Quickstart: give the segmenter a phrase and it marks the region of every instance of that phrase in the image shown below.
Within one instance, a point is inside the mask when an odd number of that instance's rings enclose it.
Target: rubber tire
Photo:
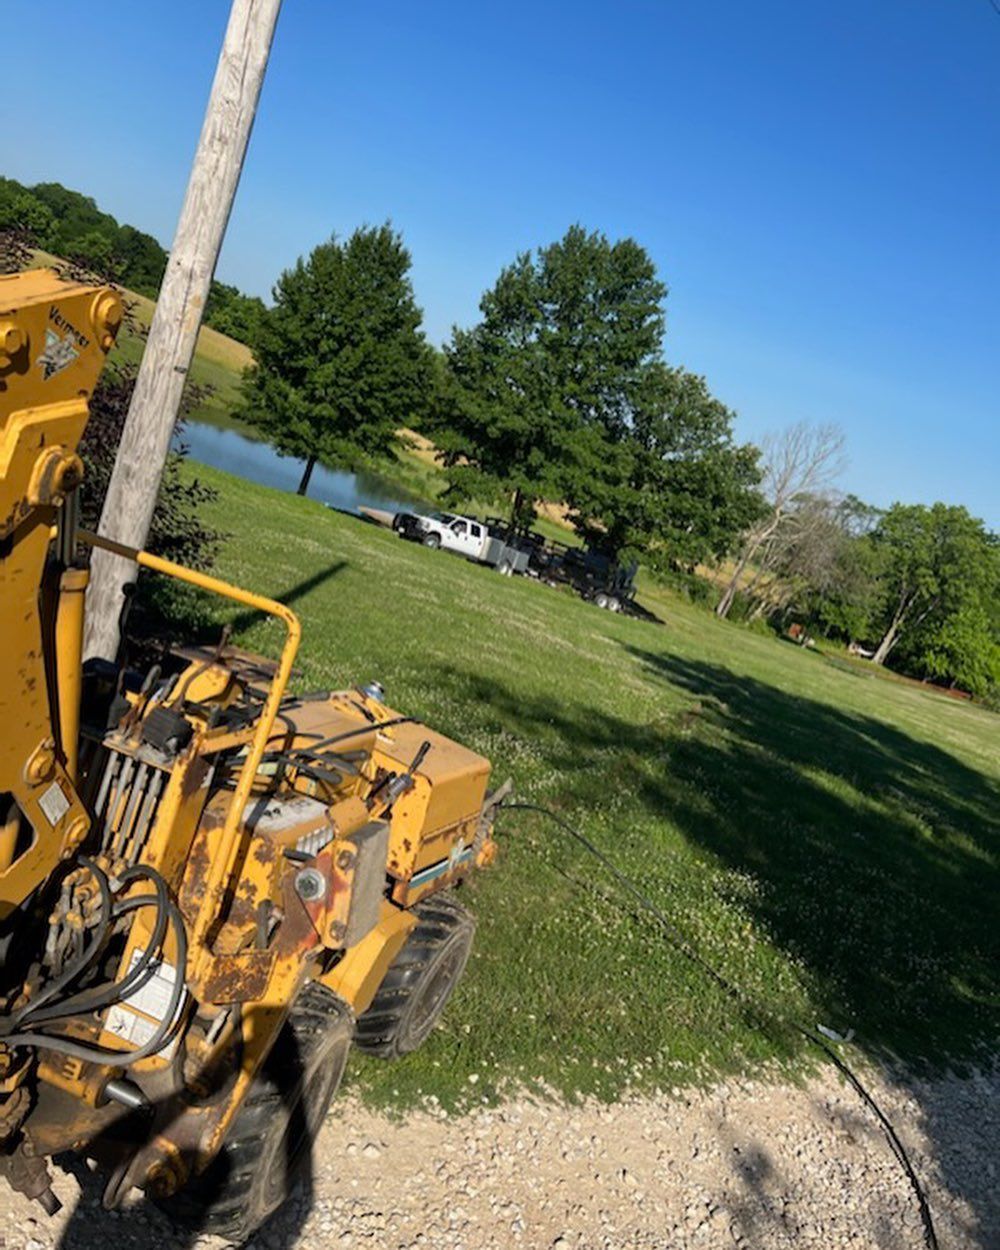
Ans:
[[[503,560],[496,566],[496,570],[500,575],[507,576],[511,576],[513,572],[512,566],[508,561]]]
[[[441,545],[441,537],[437,534],[432,533],[426,536],[423,540],[423,545],[431,549],[438,549]]]
[[[451,895],[443,892],[417,904],[418,922],[386,974],[370,1006],[358,1018],[354,1043],[365,1053],[384,1059],[396,1059],[416,1050],[428,1037],[465,969],[475,932],[475,918]],[[427,1004],[429,994],[434,1001]]]
[[[615,596],[611,596],[608,601],[607,606],[609,610],[616,613],[621,611],[621,606],[619,601]]]
[[[236,1115],[220,1153],[204,1172],[194,1177],[176,1195],[154,1201],[175,1223],[242,1244],[286,1202],[311,1158],[313,1144],[341,1080],[353,1037],[354,1015],[342,999],[315,983],[308,983],[300,993],[286,1023]]]
[[[598,592],[594,597],[594,602],[597,607],[601,609],[608,609],[609,604],[607,595],[603,592]]]

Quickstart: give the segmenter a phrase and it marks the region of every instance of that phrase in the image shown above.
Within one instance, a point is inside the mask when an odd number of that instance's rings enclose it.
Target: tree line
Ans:
[[[621,560],[639,557],[650,570],[705,588],[702,566],[723,570],[715,612],[784,627],[794,622],[853,645],[876,662],[985,696],[1000,688],[1000,551],[997,538],[961,506],[897,504],[880,511],[836,489],[845,462],[843,434],[835,427],[799,424],[754,446],[735,440],[732,411],[712,394],[705,379],[665,360],[665,286],[647,252],[633,239],[614,240],[574,225],[556,243],[517,255],[480,299],[480,318],[472,328],[455,327],[441,351],[426,343],[410,277],[411,256],[389,223],[325,241],[281,276],[252,345],[256,362],[244,379],[242,416],[260,428],[280,451],[304,459],[303,493],[317,461],[353,468],[391,458],[404,426],[430,436],[447,481],[446,502],[503,508],[517,527],[530,528],[539,502],[562,504],[568,521],[585,540]]]
[[[713,571],[718,615],[785,628],[793,622],[852,645],[877,663],[996,700],[1000,689],[1000,541],[962,506],[896,504],[882,511],[837,490],[845,461],[843,436],[836,427],[797,425],[753,446],[733,437],[734,413],[711,393],[705,379],[667,361],[664,350],[666,288],[647,252],[634,239],[615,240],[573,225],[558,242],[516,256],[481,298],[479,321],[470,328],[455,327],[442,350],[427,344],[410,277],[411,256],[389,223],[323,242],[278,278],[271,307],[214,282],[207,321],[251,346],[256,361],[244,378],[241,416],[260,428],[280,452],[304,459],[303,493],[317,462],[350,468],[383,465],[394,457],[402,427],[423,431],[433,440],[446,480],[445,502],[505,509],[516,527],[530,528],[539,502],[562,504],[567,520],[585,540],[620,560],[636,559],[703,599],[714,594],[704,566]],[[156,241],[100,212],[92,200],[52,183],[29,188],[0,178],[0,230],[75,259],[145,294],[155,295],[167,256]]]
[[[400,236],[387,224],[324,243],[280,278],[254,347],[256,363],[245,380],[243,417],[260,427],[280,450],[307,460],[302,490],[317,459],[352,467],[392,454],[401,427],[416,428],[433,439],[446,477],[448,502],[475,502],[507,509],[515,526],[531,526],[539,501],[560,503],[581,536],[619,558],[639,555],[653,568],[692,571],[701,562],[723,556],[761,510],[757,449],[734,441],[732,412],[711,394],[703,378],[667,364],[662,356],[666,289],[646,251],[630,238],[616,242],[574,226],[557,242],[506,266],[481,300],[481,321],[470,330],[456,329],[440,353],[425,342],[409,276],[411,260]]]
[[[843,437],[835,428],[798,425],[765,442],[762,452],[764,512],[742,535],[727,582],[715,609],[722,618],[736,610],[749,621],[766,618],[779,625],[794,621],[848,644],[878,665],[889,664],[909,675],[952,686],[1000,703],[1000,538],[963,507],[939,502],[929,505],[896,503],[882,510],[835,489],[843,465]]]
[[[169,254],[154,237],[127,224],[120,224],[112,215],[100,210],[93,199],[54,182],[25,186],[10,178],[0,178],[0,230],[20,232],[31,245],[106,277],[131,290],[156,300]],[[244,295],[234,286],[213,281],[204,318],[210,326],[245,343],[255,336],[265,305],[258,297]]]

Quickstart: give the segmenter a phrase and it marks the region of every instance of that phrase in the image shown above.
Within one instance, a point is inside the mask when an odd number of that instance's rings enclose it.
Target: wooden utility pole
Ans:
[[[184,388],[216,263],[238,184],[282,0],[234,0],[185,197],[100,520],[99,534],[135,548],[145,546]],[[125,585],[136,576],[133,562],[99,549],[93,551],[87,607],[86,656],[115,657]]]

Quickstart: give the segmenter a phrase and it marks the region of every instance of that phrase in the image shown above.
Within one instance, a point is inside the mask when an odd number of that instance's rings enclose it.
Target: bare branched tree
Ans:
[[[837,426],[798,424],[763,440],[761,461],[763,476],[761,490],[768,504],[767,514],[744,535],[734,571],[716,609],[717,615],[724,618],[728,615],[746,573],[758,557],[765,562],[770,560],[768,548],[780,548],[785,532],[795,528],[795,516],[804,500],[823,496],[846,466],[843,432]]]
[[[833,494],[803,496],[797,499],[787,513],[785,521],[759,551],[754,560],[754,575],[742,591],[750,602],[749,620],[758,619],[766,614],[791,609],[799,598],[806,592],[825,592],[837,576],[839,559],[847,538],[844,500]]]

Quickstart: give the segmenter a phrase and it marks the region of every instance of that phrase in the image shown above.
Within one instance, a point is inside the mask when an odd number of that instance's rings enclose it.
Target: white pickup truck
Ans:
[[[487,526],[474,518],[443,512],[436,512],[427,515],[399,514],[394,526],[403,537],[422,542],[425,546],[447,550],[464,556],[470,560],[491,565],[504,574],[524,573],[528,565],[527,553],[491,534]]]

